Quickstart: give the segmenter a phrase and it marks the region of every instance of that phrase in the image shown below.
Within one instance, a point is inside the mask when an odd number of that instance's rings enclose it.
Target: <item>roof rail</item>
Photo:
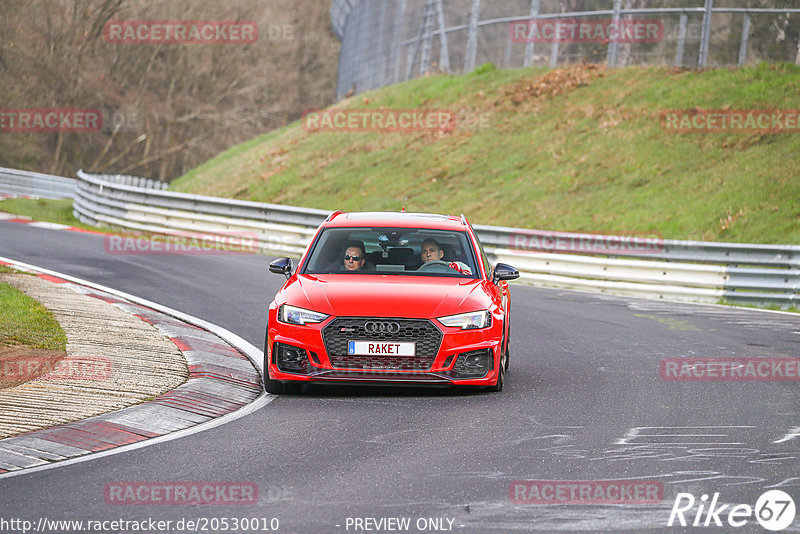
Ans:
[[[467,226],[468,226],[468,224],[464,214],[462,212],[461,217],[461,221],[462,225]]]
[[[334,212],[330,213],[326,219],[325,218],[325,222],[329,222],[330,221],[336,216],[345,213],[340,210],[335,210]]]

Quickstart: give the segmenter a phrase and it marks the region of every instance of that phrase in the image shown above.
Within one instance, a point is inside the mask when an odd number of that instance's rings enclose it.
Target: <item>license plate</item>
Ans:
[[[415,356],[415,343],[411,342],[383,342],[361,341],[349,341],[348,350],[348,355],[374,355],[397,356]]]

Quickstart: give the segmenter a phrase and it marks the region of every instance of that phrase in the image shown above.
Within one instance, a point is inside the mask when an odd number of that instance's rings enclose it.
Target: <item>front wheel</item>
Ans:
[[[267,393],[278,395],[283,394],[295,394],[300,393],[303,385],[302,383],[288,382],[283,382],[265,377],[264,382],[264,388]]]
[[[303,384],[302,382],[283,382],[270,379],[268,374],[269,360],[267,353],[268,351],[269,343],[268,330],[265,334],[263,384],[264,390],[268,393],[277,395],[286,394],[297,394],[302,390]]]
[[[510,325],[509,323],[507,335],[505,341],[505,370],[508,370],[510,363]]]
[[[499,392],[503,390],[505,370],[507,366],[507,361],[505,353],[501,353],[501,359],[499,363],[497,376],[495,384],[488,387],[488,390],[494,392]]]

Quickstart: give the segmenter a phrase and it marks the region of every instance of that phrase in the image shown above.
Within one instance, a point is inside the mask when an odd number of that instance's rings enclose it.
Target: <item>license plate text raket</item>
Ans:
[[[374,355],[397,356],[415,356],[415,343],[411,342],[384,342],[362,341],[349,341],[348,346],[348,355]]]

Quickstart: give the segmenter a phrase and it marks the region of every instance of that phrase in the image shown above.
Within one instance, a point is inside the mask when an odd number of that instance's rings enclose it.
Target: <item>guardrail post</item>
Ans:
[[[617,67],[619,48],[619,40],[613,40],[609,43],[607,63],[609,67],[613,68]],[[621,7],[621,0],[614,0],[613,8],[612,25],[618,30],[619,26]]]
[[[373,69],[375,72],[373,77],[376,81],[376,85],[381,86],[386,82],[387,77],[386,72],[388,63],[385,59],[387,43],[386,45],[384,32],[385,32],[387,0],[382,0],[381,5],[380,18],[377,41],[379,48],[379,54],[381,65],[380,72],[380,76],[378,76],[378,68]]]
[[[450,64],[448,40],[444,17],[444,12],[442,4],[442,0],[437,0],[439,24],[440,30],[440,66],[443,71],[448,72],[450,71]]]
[[[465,59],[464,72],[467,73],[474,71],[477,54],[478,26],[481,0],[473,0],[470,16],[469,27],[469,31],[466,48]]]
[[[549,64],[550,68],[554,68],[557,66],[559,47],[558,41],[554,40],[551,46],[551,51],[550,55]]]
[[[795,63],[796,65],[800,65],[800,44],[799,42],[796,50]]]
[[[353,76],[354,82],[362,81],[362,91],[369,89],[364,83],[367,79],[365,71],[358,68],[364,64],[363,54],[366,43],[364,40],[360,41],[354,39],[353,44],[354,53],[353,56],[353,64],[360,70],[354,70]],[[367,14],[362,11],[354,13],[357,17],[357,21],[358,35],[362,36],[366,36],[366,26],[369,21],[367,19]]]
[[[422,54],[420,64],[419,73],[421,76],[426,74],[429,70],[431,52],[433,35],[433,25],[434,13],[436,9],[435,2],[437,0],[427,0],[425,7],[425,12],[423,16],[422,29],[423,27]]]
[[[413,66],[413,62],[416,55],[416,51],[414,47],[409,46],[407,51],[406,64],[406,71],[404,81],[410,80],[412,74]],[[418,46],[419,42],[418,40],[416,44]]]
[[[745,64],[746,60],[749,37],[750,25],[750,17],[748,13],[745,13],[744,16],[741,41],[738,59],[738,65],[741,66]]]
[[[395,20],[394,35],[394,42],[392,55],[393,75],[393,83],[399,83],[400,79],[400,46],[401,31],[403,24],[403,19],[405,10],[406,0],[400,0],[398,4]]]
[[[698,60],[698,68],[703,68],[707,67],[710,37],[711,21],[713,12],[713,0],[705,0],[704,15],[702,26],[702,30],[700,48]]]
[[[512,44],[513,42],[510,36],[506,40],[504,58],[503,65],[505,69],[510,67],[512,51]]]
[[[687,20],[688,18],[686,14],[682,13],[680,17],[678,33],[678,37],[676,53],[675,64],[678,68],[683,66],[685,42],[687,30]]]
[[[406,71],[406,80],[410,79],[413,71],[413,63],[417,56],[423,36],[424,28],[424,24],[420,26],[420,27],[416,41],[413,49],[409,47],[409,52],[407,60]]]
[[[525,47],[524,66],[527,67],[531,67],[533,62],[533,57],[535,49],[535,43],[531,42],[527,42]],[[530,16],[531,24],[535,24],[537,20],[539,12],[540,4],[540,0],[531,0]]]

